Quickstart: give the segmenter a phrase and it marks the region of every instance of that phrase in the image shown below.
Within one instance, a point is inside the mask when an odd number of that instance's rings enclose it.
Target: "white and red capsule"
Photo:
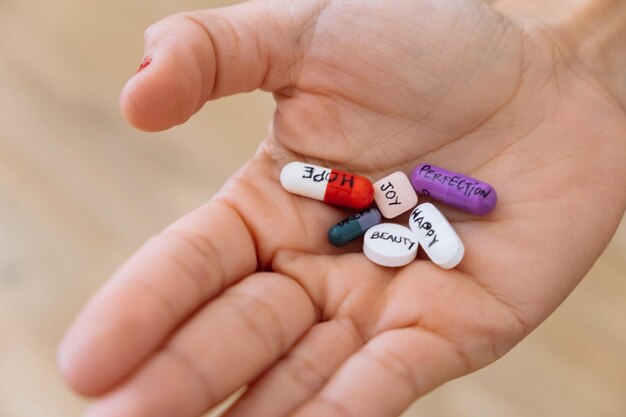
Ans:
[[[283,188],[292,193],[321,201],[333,205],[357,209],[362,209],[370,206],[374,198],[374,190],[372,184],[367,178],[335,170],[301,162],[291,162],[282,169],[280,176],[280,181]]]

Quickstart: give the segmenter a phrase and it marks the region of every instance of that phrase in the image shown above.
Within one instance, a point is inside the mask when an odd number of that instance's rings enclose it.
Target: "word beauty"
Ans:
[[[292,193],[322,201],[328,204],[358,209],[362,209],[370,206],[374,198],[374,191],[371,183],[367,178],[339,171],[300,162],[291,162],[282,169],[280,176],[280,181],[283,188]]]
[[[343,246],[363,235],[368,229],[380,223],[381,219],[381,213],[375,208],[369,208],[345,219],[330,228],[328,232],[328,238],[331,244],[338,247]]]
[[[416,257],[419,245],[415,235],[409,228],[400,225],[389,223],[383,223],[371,228],[365,233],[363,249],[365,256],[373,262],[379,265],[389,267],[398,267],[406,265],[413,261]]]
[[[447,269],[453,268],[460,263],[464,255],[464,245],[453,228],[437,208],[433,205],[429,203],[425,203],[418,206],[412,211],[409,221],[409,225],[411,229],[417,237],[422,248],[433,262],[442,268]]]
[[[414,208],[418,201],[418,198],[407,176],[402,172],[396,172],[380,180],[374,184],[374,196],[376,204],[384,217],[389,219],[394,218],[405,212]]]
[[[478,215],[485,215],[492,211],[497,202],[497,196],[493,187],[486,183],[473,178],[446,170],[442,168],[427,164],[421,164],[414,169],[411,176],[411,182],[415,190],[434,199],[450,205],[461,210]]]

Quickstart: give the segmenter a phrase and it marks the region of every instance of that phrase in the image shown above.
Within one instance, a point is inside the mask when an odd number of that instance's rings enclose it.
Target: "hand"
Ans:
[[[80,393],[97,396],[88,416],[197,417],[248,383],[250,388],[228,413],[227,417],[331,416],[396,416],[417,398],[442,383],[481,368],[499,358],[544,320],[579,282],[610,240],[626,206],[626,114],[598,81],[580,65],[550,28],[535,21],[514,21],[481,4],[468,0],[442,1],[261,0],[229,8],[175,15],[147,30],[146,53],[153,61],[126,85],[120,101],[129,122],[144,130],[161,130],[183,122],[208,100],[259,88],[274,93],[277,108],[269,133],[255,158],[246,164],[209,203],[167,228],[135,254],[85,308],[65,338],[60,351],[60,366],[69,384]],[[450,209],[442,209],[465,243],[466,257],[456,269],[445,271],[423,258],[401,269],[382,268],[366,260],[357,243],[340,250],[326,242],[326,230],[349,212],[286,193],[277,180],[282,165],[293,160],[303,160],[364,175],[374,181],[398,169],[408,173],[419,162],[430,162],[490,182],[499,193],[499,204],[489,216],[479,218]]]

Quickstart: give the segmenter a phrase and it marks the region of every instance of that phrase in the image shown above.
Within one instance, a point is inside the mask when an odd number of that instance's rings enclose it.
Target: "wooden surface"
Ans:
[[[219,1],[127,1],[59,0],[52,2],[29,0],[0,0],[0,417],[63,417],[80,415],[85,403],[62,386],[55,369],[55,348],[61,334],[80,307],[124,259],[146,239],[179,216],[208,200],[221,184],[254,151],[265,131],[272,109],[271,97],[258,93],[232,98],[209,105],[187,125],[161,134],[142,134],[126,126],[118,115],[117,98],[121,86],[136,69],[142,54],[142,30],[155,20],[173,12],[218,5]],[[442,387],[415,404],[404,417],[497,417],[554,416],[583,417],[625,417],[626,411],[626,229],[623,225],[614,241],[579,288],[549,320],[501,361],[482,371]]]

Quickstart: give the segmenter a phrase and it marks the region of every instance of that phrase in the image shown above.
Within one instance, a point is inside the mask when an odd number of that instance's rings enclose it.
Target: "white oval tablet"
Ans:
[[[419,244],[415,234],[408,228],[400,225],[389,223],[383,223],[368,229],[364,237],[363,251],[367,258],[373,262],[380,265],[390,267],[398,267],[406,265],[413,261],[416,256]]]
[[[438,209],[432,203],[425,203],[418,206],[412,211],[409,221],[409,225],[411,229],[417,237],[421,246],[433,262],[442,268],[447,269],[454,268],[462,259],[464,255],[464,245],[455,231]]]

